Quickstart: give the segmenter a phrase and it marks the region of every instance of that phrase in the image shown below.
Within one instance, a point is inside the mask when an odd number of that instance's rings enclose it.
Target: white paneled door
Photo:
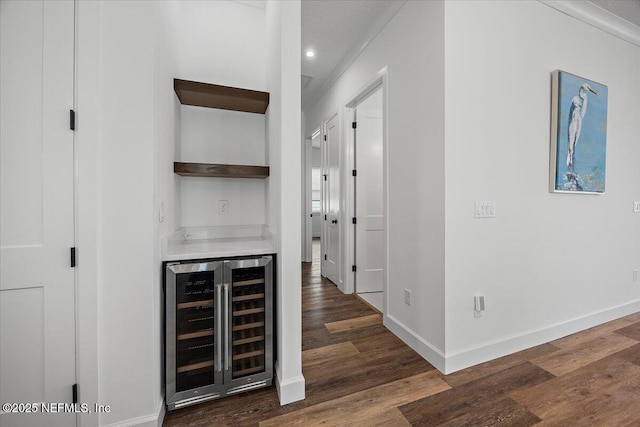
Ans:
[[[0,286],[0,403],[4,404],[0,416],[1,427],[26,426],[71,426],[77,424],[73,406],[63,406],[72,402],[72,387],[75,382],[75,345],[74,274],[70,264],[70,249],[74,243],[73,178],[73,135],[70,129],[70,110],[73,106],[74,36],[74,1],[13,1],[1,0],[0,5]]]
[[[338,116],[334,115],[330,120],[325,123],[324,160],[324,186],[325,190],[323,195],[324,199],[323,225],[324,231],[323,235],[324,239],[322,246],[324,254],[324,268],[323,275],[337,285],[339,284],[340,234],[340,226],[339,222],[340,210],[340,153],[338,129]]]
[[[383,292],[384,258],[384,221],[383,198],[383,147],[382,90],[378,90],[360,105],[356,108],[355,153],[356,162],[355,167],[357,171],[355,191],[355,214],[357,219],[355,229],[356,244],[355,249],[356,270],[355,285],[356,293]]]

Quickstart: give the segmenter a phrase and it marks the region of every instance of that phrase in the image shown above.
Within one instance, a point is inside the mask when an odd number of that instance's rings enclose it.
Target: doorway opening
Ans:
[[[355,107],[353,113],[353,148],[354,192],[353,196],[354,210],[353,220],[354,246],[354,288],[357,295],[381,312],[383,308],[384,243],[383,182],[383,131],[382,88],[378,87]]]
[[[383,131],[382,88],[379,87],[354,108],[354,157],[353,168],[356,172],[354,180],[354,257],[356,265],[354,283],[356,294],[382,312],[383,292],[384,258],[383,168]]]
[[[311,157],[310,161],[311,165],[311,204],[310,209],[311,215],[311,239],[319,241],[321,237],[321,228],[322,198],[321,196],[322,184],[321,146],[320,141],[322,136],[319,128],[313,135],[311,139]]]
[[[348,237],[352,261],[351,289],[361,298],[384,314],[385,300],[387,254],[386,160],[386,69],[382,69],[372,81],[361,90],[346,106],[351,114],[352,121],[351,126],[350,149],[353,181],[350,187],[351,193],[348,197],[352,231]]]

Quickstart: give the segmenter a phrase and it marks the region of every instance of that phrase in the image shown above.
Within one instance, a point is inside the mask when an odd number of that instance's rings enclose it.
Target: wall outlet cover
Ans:
[[[227,200],[219,200],[218,203],[218,214],[221,215],[228,215],[228,213],[229,205]]]
[[[411,292],[410,290],[405,288],[404,291],[404,303],[408,305],[411,305]]]

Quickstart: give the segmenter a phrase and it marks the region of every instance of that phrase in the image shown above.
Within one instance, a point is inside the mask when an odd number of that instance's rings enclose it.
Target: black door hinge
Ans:
[[[324,141],[327,141],[327,135],[324,135]]]
[[[357,128],[357,122],[353,121],[355,122],[352,122],[352,128],[355,129]]]
[[[78,387],[77,383],[72,385],[72,403],[78,403]]]
[[[356,265],[352,265],[352,272],[356,272]]]
[[[353,217],[352,220],[352,224],[356,224],[357,223],[356,218],[357,217]]]
[[[70,248],[70,265],[71,267],[75,267],[76,265],[76,249],[77,248],[74,247]]]
[[[352,176],[355,177],[357,176],[357,172],[354,168],[352,171]]]
[[[324,215],[324,219],[326,222],[327,218],[327,215]]]
[[[75,116],[75,111],[71,109],[70,112],[70,130],[75,130],[75,121],[76,123]]]
[[[327,256],[326,253],[324,256],[324,260],[327,260]]]

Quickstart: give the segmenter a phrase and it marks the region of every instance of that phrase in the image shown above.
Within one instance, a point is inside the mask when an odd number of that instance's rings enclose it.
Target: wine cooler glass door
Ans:
[[[178,402],[177,407],[183,402],[217,393],[221,387],[223,378],[222,347],[223,331],[219,326],[223,318],[224,308],[222,304],[222,282],[223,270],[221,262],[205,262],[201,263],[167,265],[167,403]]]
[[[273,343],[272,284],[272,258],[267,256],[262,258],[225,261],[225,273],[226,303],[228,307],[228,329],[226,333],[230,336],[227,340],[228,346],[225,352],[227,356],[225,363],[225,381],[230,392],[248,387],[255,383],[272,378],[273,361],[272,350]]]

